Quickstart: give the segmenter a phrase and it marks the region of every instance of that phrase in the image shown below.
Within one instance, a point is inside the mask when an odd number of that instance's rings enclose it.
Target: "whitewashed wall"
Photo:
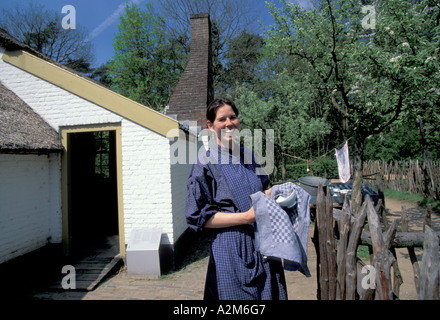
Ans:
[[[60,161],[59,154],[43,155],[37,155],[23,154],[19,155],[9,154],[0,154],[0,263],[4,262],[44,246],[49,243],[61,243],[61,199],[60,192],[61,184],[59,172]]]
[[[192,165],[196,161],[194,151],[197,152],[198,142],[197,138],[192,135],[188,139],[183,131],[180,130],[179,138],[170,141],[171,145],[170,144],[171,164],[172,181],[171,188],[172,186],[173,222],[174,234],[180,235],[187,229],[187,225],[185,215],[185,208],[187,193],[187,182]]]

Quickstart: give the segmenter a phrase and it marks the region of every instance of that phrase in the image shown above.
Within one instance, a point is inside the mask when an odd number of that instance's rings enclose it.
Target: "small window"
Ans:
[[[98,132],[94,132],[95,143],[96,145],[95,168],[95,175],[99,175],[103,178],[109,178],[110,174],[109,162],[110,154],[110,146],[109,131],[100,131]]]

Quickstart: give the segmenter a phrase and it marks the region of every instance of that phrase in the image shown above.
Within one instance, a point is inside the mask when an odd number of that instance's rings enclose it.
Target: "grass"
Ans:
[[[405,191],[397,191],[389,189],[385,189],[384,191],[385,197],[388,197],[402,201],[412,202],[413,203],[418,203],[422,201],[423,200],[423,196]]]
[[[359,245],[357,251],[357,257],[364,261],[369,261],[370,257],[370,255],[369,251],[368,246],[364,245]]]

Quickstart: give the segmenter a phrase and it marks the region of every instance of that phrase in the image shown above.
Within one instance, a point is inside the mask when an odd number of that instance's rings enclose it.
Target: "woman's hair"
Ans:
[[[233,110],[236,116],[238,116],[238,110],[235,105],[234,102],[228,99],[224,98],[217,98],[211,102],[208,106],[207,110],[206,117],[210,122],[214,122],[215,118],[216,118],[217,110],[225,105],[230,105]]]

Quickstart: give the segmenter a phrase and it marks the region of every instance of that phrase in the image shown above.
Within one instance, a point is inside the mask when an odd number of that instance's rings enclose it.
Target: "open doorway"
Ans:
[[[118,191],[117,180],[116,131],[110,130],[108,131],[97,131],[69,133],[69,205],[69,230],[72,253],[81,252],[98,245],[110,237],[118,235]]]

